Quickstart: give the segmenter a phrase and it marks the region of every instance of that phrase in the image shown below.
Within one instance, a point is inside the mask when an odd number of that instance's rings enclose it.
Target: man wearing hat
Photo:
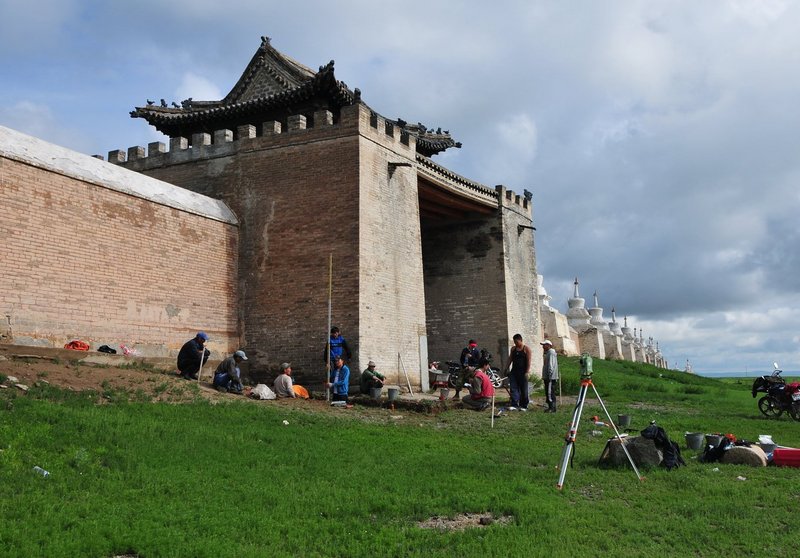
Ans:
[[[278,398],[296,398],[297,396],[294,390],[291,375],[292,371],[290,363],[285,362],[280,365],[281,369],[281,373],[276,378],[273,385],[273,390]]]
[[[214,374],[213,384],[220,391],[241,394],[243,387],[241,382],[239,364],[247,359],[244,351],[238,350],[232,356],[225,359],[218,366]]]
[[[543,351],[543,358],[542,377],[544,384],[547,408],[545,412],[556,413],[555,385],[559,378],[557,354],[550,340],[546,339],[541,343]]]
[[[360,380],[360,392],[363,394],[370,394],[370,389],[375,388],[382,388],[385,381],[385,376],[377,371],[375,369],[377,364],[371,360],[368,363],[368,367],[363,371]]]
[[[197,380],[201,364],[206,362],[210,356],[210,351],[203,346],[208,339],[208,335],[201,330],[196,336],[185,343],[180,350],[177,359],[177,367],[181,376],[186,379]]]

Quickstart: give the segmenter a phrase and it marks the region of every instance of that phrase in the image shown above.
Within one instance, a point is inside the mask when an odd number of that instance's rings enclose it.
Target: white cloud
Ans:
[[[223,98],[224,94],[222,94],[218,86],[208,79],[202,76],[197,75],[192,72],[186,72],[182,77],[181,81],[175,92],[178,99],[183,100],[191,97],[197,100],[219,100]]]

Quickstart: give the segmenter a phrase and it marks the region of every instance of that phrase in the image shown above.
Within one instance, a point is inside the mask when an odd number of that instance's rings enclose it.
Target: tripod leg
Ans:
[[[641,482],[643,478],[640,474],[624,442],[621,437],[619,432],[608,411],[597,391],[595,386],[591,384],[594,392],[610,423],[615,431],[616,437],[619,441],[621,446],[637,477]]]
[[[582,383],[579,393],[578,399],[574,410],[571,424],[565,440],[565,444],[562,453],[562,457],[557,487],[560,491],[564,483],[568,464],[574,450],[574,445],[587,391],[589,385]]]

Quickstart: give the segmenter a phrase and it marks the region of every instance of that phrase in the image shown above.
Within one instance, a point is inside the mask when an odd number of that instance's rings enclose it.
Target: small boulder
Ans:
[[[9,383],[14,384],[20,383],[19,382],[19,381],[16,377],[12,376],[8,376],[6,381]]]
[[[656,448],[653,440],[637,436],[633,437],[622,438],[626,447],[637,467],[653,467],[659,465],[663,459],[663,455],[661,451]],[[629,466],[629,461],[622,447],[619,439],[613,438],[609,442],[600,458],[600,463],[613,466]]]
[[[26,392],[30,389],[29,388],[27,385],[19,383],[18,383],[14,386],[24,392]]]
[[[749,447],[743,446],[733,446],[726,450],[723,454],[720,462],[726,464],[741,464],[756,467],[763,467],[767,466],[767,460],[766,455],[760,447],[754,446]]]

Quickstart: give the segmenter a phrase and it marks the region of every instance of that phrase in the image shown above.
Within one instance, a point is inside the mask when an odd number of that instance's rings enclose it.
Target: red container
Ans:
[[[796,467],[800,468],[800,449],[786,448],[776,448],[773,452],[773,463],[778,466]]]

